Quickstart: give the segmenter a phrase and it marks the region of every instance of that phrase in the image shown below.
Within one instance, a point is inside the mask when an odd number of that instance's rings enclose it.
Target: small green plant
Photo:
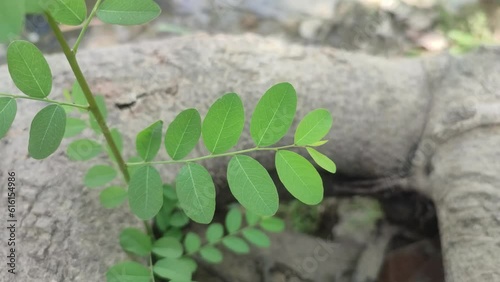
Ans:
[[[333,161],[314,148],[327,143],[323,139],[332,127],[332,115],[325,109],[314,109],[302,119],[295,132],[293,144],[272,147],[289,132],[296,113],[297,97],[294,87],[288,83],[275,84],[266,92],[255,107],[250,122],[250,135],[256,147],[234,151],[228,151],[237,145],[245,125],[244,107],[241,98],[235,93],[227,93],[213,103],[203,119],[196,108],[187,109],[179,113],[163,133],[163,121],[157,121],[137,134],[136,145],[137,156],[125,161],[122,153],[124,149],[121,133],[107,124],[107,111],[104,97],[92,93],[76,58],[78,48],[93,17],[97,16],[101,21],[112,24],[131,25],[149,22],[160,14],[160,7],[151,0],[98,0],[88,16],[84,0],[25,1],[5,1],[0,4],[0,10],[13,8],[19,14],[2,20],[2,35],[9,27],[11,35],[20,32],[25,13],[38,12],[44,13],[69,63],[76,79],[71,91],[64,91],[65,102],[47,98],[52,90],[52,76],[49,64],[36,46],[26,41],[12,41],[7,50],[8,69],[14,83],[24,95],[0,94],[0,139],[6,135],[17,113],[17,99],[31,99],[49,104],[35,115],[30,128],[28,153],[35,159],[46,159],[58,149],[63,139],[77,137],[88,127],[96,134],[95,138],[83,138],[72,141],[66,151],[68,158],[74,161],[87,161],[106,153],[110,161],[91,167],[86,173],[82,182],[90,189],[107,187],[100,192],[100,202],[106,208],[118,207],[128,200],[131,212],[144,221],[145,231],[128,227],[120,233],[120,244],[125,251],[139,257],[149,257],[149,268],[134,261],[123,262],[111,267],[106,275],[108,282],[154,281],[160,277],[174,281],[190,281],[197,266],[193,257],[198,256],[211,263],[219,263],[223,256],[218,247],[223,246],[236,253],[243,254],[249,251],[249,242],[260,247],[267,247],[271,241],[261,230],[278,232],[284,229],[284,222],[272,216],[278,211],[279,201],[275,185],[266,169],[256,160],[246,154],[262,151],[275,152],[275,163],[279,178],[294,197],[308,205],[317,205],[323,199],[323,184],[319,173],[309,161],[290,149],[305,149],[318,165],[335,174],[336,167]],[[233,208],[226,214],[225,227],[218,223],[211,223],[214,217],[216,202],[215,186],[209,171],[197,162],[220,157],[230,157],[227,169],[227,179],[231,192],[245,210],[246,226],[242,222],[243,215],[239,208]],[[182,165],[175,179],[175,188],[164,183],[156,166],[161,164]],[[59,27],[58,23],[83,26],[74,46],[70,48]],[[203,239],[196,233],[185,233],[183,228],[191,222],[209,224]],[[206,156],[186,158],[201,140],[209,152]],[[162,144],[171,160],[155,160]],[[119,174],[123,180],[116,180]]]

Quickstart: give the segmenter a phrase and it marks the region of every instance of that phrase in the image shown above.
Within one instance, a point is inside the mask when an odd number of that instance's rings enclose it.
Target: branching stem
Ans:
[[[141,162],[127,163],[127,166],[147,165],[164,164],[180,164],[190,162],[194,162],[203,160],[208,159],[220,157],[231,156],[259,151],[277,151],[282,149],[297,148],[305,148],[305,146],[300,146],[294,144],[278,147],[258,147],[247,149],[219,154],[213,154],[205,156],[195,158],[180,160],[153,161],[151,162]]]
[[[0,97],[7,97],[17,99],[23,99],[40,101],[53,104],[57,104],[63,106],[68,106],[82,109],[87,110],[89,110],[89,107],[84,105],[80,105],[71,103],[67,103],[43,98],[32,97],[19,95],[15,95],[0,93]]]

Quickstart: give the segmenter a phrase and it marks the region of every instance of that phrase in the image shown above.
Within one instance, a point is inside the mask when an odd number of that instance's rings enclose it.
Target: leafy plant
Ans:
[[[277,171],[280,179],[291,194],[305,204],[316,205],[324,198],[322,181],[317,171],[309,161],[290,149],[305,149],[319,166],[333,173],[337,170],[333,161],[313,148],[327,143],[323,139],[332,127],[332,116],[326,109],[318,109],[307,114],[297,127],[293,145],[273,146],[288,133],[295,117],[297,97],[294,87],[288,83],[280,83],[271,87],[263,96],[255,107],[250,122],[250,135],[256,146],[252,148],[230,151],[237,144],[244,129],[245,117],[243,102],[236,93],[225,94],[211,105],[204,119],[195,107],[180,112],[168,126],[164,135],[163,121],[157,121],[138,133],[135,144],[137,155],[125,163],[122,153],[123,145],[121,133],[106,124],[107,111],[104,97],[92,93],[76,58],[79,46],[92,19],[97,16],[102,22],[125,25],[142,24],[152,20],[160,14],[160,7],[151,0],[98,0],[88,16],[84,0],[55,0],[44,2],[25,0],[0,4],[0,12],[15,5],[16,16],[2,18],[0,39],[8,39],[21,32],[22,19],[25,13],[44,13],[69,63],[76,79],[71,91],[64,91],[65,102],[48,99],[52,89],[52,75],[49,65],[40,51],[31,43],[17,40],[10,43],[7,54],[8,68],[15,85],[26,95],[0,94],[0,138],[5,136],[15,117],[17,110],[16,99],[30,99],[50,104],[35,115],[30,130],[28,153],[35,159],[45,159],[57,150],[63,138],[75,138],[89,127],[95,134],[95,138],[85,138],[72,141],[65,152],[71,161],[87,161],[107,153],[110,161],[91,167],[85,174],[83,182],[90,189],[105,187],[100,193],[100,202],[106,208],[118,207],[128,200],[131,211],[144,222],[145,231],[133,228],[124,228],[119,237],[120,244],[127,253],[140,257],[149,257],[149,268],[133,261],[122,262],[111,267],[106,275],[108,281],[154,281],[159,277],[176,281],[190,281],[197,265],[193,257],[198,256],[210,263],[219,263],[223,258],[221,246],[239,254],[249,253],[250,244],[260,247],[268,247],[271,241],[263,231],[278,232],[284,230],[284,222],[273,216],[280,205],[275,185],[266,169],[248,154],[261,151],[274,151]],[[246,225],[243,225],[243,215],[239,208],[233,208],[227,214],[224,226],[219,223],[212,223],[216,205],[215,185],[209,171],[197,162],[220,157],[230,157],[227,170],[227,178],[231,192],[245,210]],[[156,166],[162,164],[183,165],[175,179],[175,188],[164,183]],[[58,23],[83,26],[74,46],[70,48],[59,28]],[[208,225],[204,236],[182,230],[192,221]],[[210,154],[206,156],[187,158],[201,139]],[[171,159],[154,161],[163,144]],[[124,179],[116,179],[119,173]]]

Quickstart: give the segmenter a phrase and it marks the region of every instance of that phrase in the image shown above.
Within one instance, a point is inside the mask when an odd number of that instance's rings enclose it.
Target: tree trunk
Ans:
[[[500,176],[500,130],[497,125],[500,120],[500,49],[482,49],[463,58],[456,58],[445,55],[412,59],[384,59],[326,48],[304,47],[254,35],[238,36],[218,36],[196,35],[155,42],[98,50],[82,51],[78,57],[94,91],[105,95],[110,109],[110,123],[123,131],[126,148],[134,148],[135,133],[160,118],[168,124],[178,112],[189,107],[197,107],[204,114],[209,105],[225,92],[233,91],[242,95],[248,118],[262,93],[274,83],[289,80],[296,88],[300,98],[297,120],[314,108],[327,108],[333,113],[335,121],[327,144],[320,148],[337,162],[339,176],[376,183],[383,188],[413,189],[426,194],[434,200],[438,209],[448,281],[500,281],[498,266],[500,262]],[[108,211],[98,205],[98,192],[84,188],[81,180],[89,164],[71,163],[62,152],[68,143],[64,141],[61,149],[47,160],[37,161],[27,158],[27,140],[30,121],[40,106],[29,101],[19,101],[17,118],[7,137],[2,140],[0,166],[0,183],[6,183],[7,171],[15,171],[18,176],[18,269],[17,281],[102,281],[106,268],[125,257],[118,245],[118,234],[122,227],[140,226],[140,222],[129,215],[126,208]],[[48,56],[55,80],[52,98],[62,98],[61,91],[70,87],[74,79],[62,55]],[[220,190],[226,187],[224,175],[226,159],[204,162],[213,173]],[[0,67],[1,91],[15,92],[5,67]],[[268,154],[256,155],[269,169],[273,169],[273,157]],[[172,181],[176,169],[160,167],[165,181]],[[240,147],[252,146],[248,134],[242,137]],[[205,149],[199,146],[194,155],[205,154]],[[1,257],[5,257],[6,248],[0,248]],[[282,143],[293,140],[290,134]],[[219,196],[229,192],[219,190]],[[3,187],[2,198],[7,196]],[[135,155],[132,149],[127,155]]]

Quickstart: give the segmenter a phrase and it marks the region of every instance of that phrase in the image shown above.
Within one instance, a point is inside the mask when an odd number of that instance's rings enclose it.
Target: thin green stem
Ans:
[[[90,14],[83,24],[82,29],[72,49],[72,52],[76,55],[80,44],[91,22],[95,15],[102,0],[97,0],[97,1],[92,10]]]
[[[123,175],[126,182],[130,179],[127,167],[120,152],[112,136],[105,120],[98,108],[97,103],[78,63],[74,52],[72,51],[64,38],[62,33],[57,24],[50,14],[46,13],[49,24],[54,32],[57,39],[62,48],[63,51],[78,82],[89,104],[89,110],[94,116],[105,138],[107,143],[111,150],[113,155],[115,158],[120,170]]]
[[[55,35],[62,49],[79,84],[89,105],[88,108],[95,118],[117,163],[126,183],[129,184],[130,178],[127,167],[121,154],[118,149],[116,143],[113,139],[111,133],[103,116],[99,110],[95,99],[76,58],[76,54],[75,50],[71,50],[58,25],[49,13],[45,13],[49,24]],[[147,221],[143,221],[143,223],[149,236],[154,240],[154,235],[150,223]],[[155,278],[152,269],[152,255],[150,255],[152,281],[155,282]]]
[[[182,160],[173,160],[159,161],[143,162],[139,162],[127,163],[127,166],[133,166],[142,165],[149,164],[147,165],[164,164],[177,164],[181,163],[194,162],[213,158],[229,156],[233,156],[238,154],[242,154],[259,151],[277,151],[282,149],[295,148],[304,148],[304,146],[300,146],[294,144],[278,147],[258,147],[242,150],[231,152],[224,153],[220,154],[213,154],[205,156],[194,158]]]
[[[34,100],[48,103],[61,105],[62,106],[68,106],[82,109],[87,110],[89,110],[89,107],[87,106],[69,103],[62,102],[48,99],[44,98],[30,97],[29,96],[15,95],[0,93],[0,97],[8,97],[16,99],[21,99]]]

